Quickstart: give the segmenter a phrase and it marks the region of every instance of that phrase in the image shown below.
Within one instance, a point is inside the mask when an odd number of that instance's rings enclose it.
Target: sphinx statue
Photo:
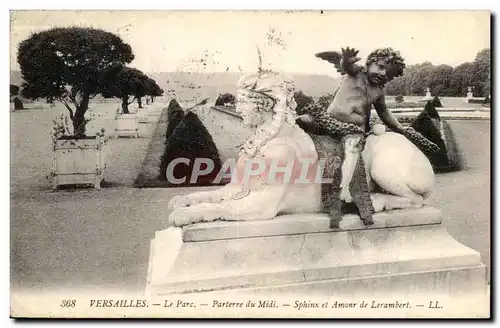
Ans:
[[[324,212],[329,195],[325,198],[324,185],[332,182],[317,181],[319,171],[324,179],[326,169],[336,170],[341,166],[341,161],[335,158],[328,158],[328,143],[331,138],[325,137],[319,141],[318,136],[307,132],[297,124],[295,110],[296,104],[294,100],[294,82],[289,78],[277,72],[261,71],[241,78],[238,84],[236,109],[241,115],[245,124],[253,129],[254,135],[245,142],[236,161],[236,169],[239,173],[233,175],[230,183],[216,190],[197,192],[186,195],[177,195],[170,200],[169,205],[172,211],[169,217],[169,225],[178,227],[196,223],[218,220],[236,221],[241,220],[270,220],[282,214]],[[430,162],[423,152],[402,134],[386,131],[383,125],[371,127],[373,132],[367,136],[361,154],[365,173],[363,177],[369,189],[369,198],[374,213],[387,210],[423,207],[424,200],[431,194],[434,184],[434,173]],[[247,167],[245,164],[257,159],[269,163],[294,163],[289,175],[280,170],[271,183],[268,178],[272,168],[266,167],[259,173],[242,178],[241,169]],[[327,147],[319,149],[322,143]],[[303,163],[308,163],[305,171]]]

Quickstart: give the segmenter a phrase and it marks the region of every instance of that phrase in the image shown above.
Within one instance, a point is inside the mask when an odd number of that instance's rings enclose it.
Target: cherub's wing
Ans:
[[[343,73],[343,71],[340,64],[342,56],[340,52],[334,51],[324,51],[326,52],[322,52],[315,54],[315,56],[321,59],[329,62],[333,64],[336,68],[338,72]]]
[[[334,64],[335,66],[340,65],[341,55],[341,53],[336,51],[324,51],[326,52],[321,52],[314,55],[319,58],[327,61]]]

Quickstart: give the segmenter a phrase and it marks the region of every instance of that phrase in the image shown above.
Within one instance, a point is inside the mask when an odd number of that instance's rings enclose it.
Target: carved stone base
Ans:
[[[354,297],[358,295],[439,295],[455,297],[487,293],[485,267],[481,262],[479,253],[461,244],[449,235],[441,223],[441,212],[431,206],[419,209],[379,213],[374,215],[374,225],[365,228],[358,216],[345,215],[338,230],[329,229],[329,217],[325,214],[304,214],[284,215],[268,221],[226,222],[203,223],[181,228],[170,228],[158,232],[152,241],[146,293],[151,297],[175,294],[203,293],[207,295],[232,293],[269,294],[281,295],[290,293],[313,296],[348,295]]]

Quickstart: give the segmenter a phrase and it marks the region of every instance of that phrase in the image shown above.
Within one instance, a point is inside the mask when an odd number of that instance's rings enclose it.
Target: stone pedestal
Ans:
[[[470,99],[471,99],[475,98],[473,96],[472,87],[468,87],[466,96],[464,100],[465,103],[468,103]]]
[[[468,91],[467,94],[466,99],[472,99],[473,97],[472,87],[468,87]]]
[[[357,215],[345,215],[338,229],[329,229],[329,217],[322,213],[284,215],[268,221],[226,222],[203,223],[180,228],[170,228],[157,232],[152,242],[146,292],[151,297],[164,297],[170,294],[199,294],[214,295],[225,294],[278,295],[291,294],[315,296],[347,295],[351,297],[358,295],[386,295],[393,294],[398,296],[433,295],[442,295],[450,297],[467,297],[471,293],[485,295],[487,290],[485,268],[481,262],[479,253],[461,244],[451,237],[442,225],[440,211],[429,206],[418,209],[385,212],[374,215],[375,224],[366,228]]]

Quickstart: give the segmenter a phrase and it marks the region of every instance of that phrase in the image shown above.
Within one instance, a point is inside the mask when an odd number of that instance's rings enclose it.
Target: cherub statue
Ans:
[[[366,61],[366,66],[361,66],[356,63],[361,59],[357,55],[359,51],[348,47],[339,52],[323,52],[315,55],[320,58],[333,63],[342,76],[342,80],[333,100],[326,110],[317,104],[313,104],[303,110],[306,114],[298,117],[298,124],[307,131],[323,133],[342,139],[343,143],[345,156],[342,166],[342,177],[340,183],[340,200],[349,203],[353,201],[350,189],[352,179],[363,147],[365,135],[371,131],[370,120],[372,104],[383,123],[394,132],[405,135],[420,146],[431,147],[437,152],[437,146],[429,141],[409,127],[404,127],[387,108],[385,101],[384,87],[386,83],[403,74],[405,66],[404,60],[399,53],[390,48],[377,49],[370,54]]]
[[[254,135],[246,141],[238,157],[236,167],[237,171],[253,160],[258,159],[268,163],[292,163],[291,177],[284,174],[275,180],[269,180],[270,171],[267,167],[258,174],[252,175],[245,182],[238,173],[233,175],[231,182],[223,187],[212,191],[197,192],[183,196],[174,196],[169,203],[172,211],[169,217],[169,225],[182,226],[198,222],[219,220],[255,220],[274,219],[278,214],[323,212],[322,183],[316,179],[318,170],[321,170],[321,158],[312,137],[296,124],[294,93],[294,84],[292,80],[276,72],[262,71],[242,78],[239,82],[238,87],[236,110],[241,113],[245,124],[254,130]],[[370,186],[378,185],[387,192],[370,194],[375,213],[386,209],[408,208],[422,206],[424,198],[428,196],[433,188],[434,174],[429,160],[418,148],[402,135],[392,132],[382,132],[378,135],[369,135],[362,156],[366,166]],[[295,166],[307,163],[303,171],[304,165],[298,171]]]

